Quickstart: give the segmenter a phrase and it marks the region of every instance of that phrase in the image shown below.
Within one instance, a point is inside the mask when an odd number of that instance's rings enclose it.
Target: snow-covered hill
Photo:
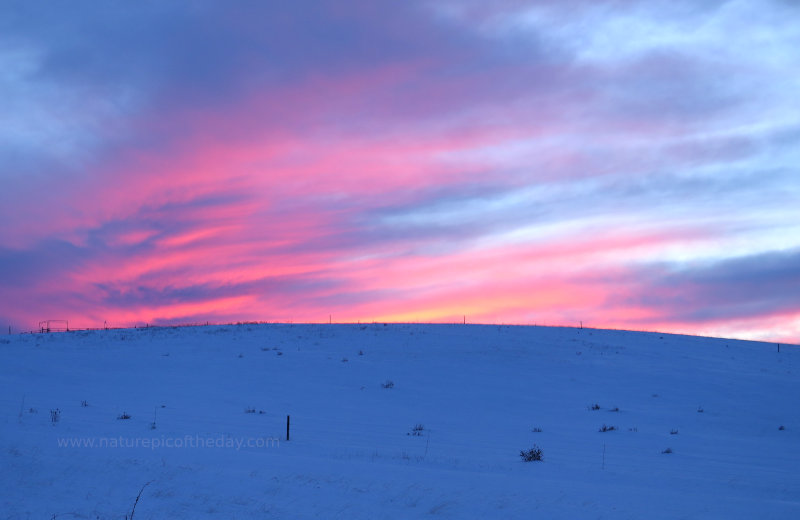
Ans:
[[[124,519],[146,482],[135,510],[135,519],[270,518],[800,518],[800,347],[772,344],[648,333],[541,327],[371,324],[367,325],[249,325],[146,329],[3,336],[0,350],[0,519],[57,518]],[[519,451],[540,446],[544,461],[522,462]],[[291,415],[291,440],[286,442],[286,416]]]

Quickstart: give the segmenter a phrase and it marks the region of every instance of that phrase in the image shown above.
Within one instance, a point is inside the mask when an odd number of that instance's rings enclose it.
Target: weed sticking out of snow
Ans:
[[[522,461],[526,462],[539,461],[543,461],[543,453],[542,449],[535,445],[531,449],[525,450],[520,450],[520,456]]]
[[[422,424],[416,424],[412,429],[407,435],[414,436],[421,436],[423,435],[424,427]]]

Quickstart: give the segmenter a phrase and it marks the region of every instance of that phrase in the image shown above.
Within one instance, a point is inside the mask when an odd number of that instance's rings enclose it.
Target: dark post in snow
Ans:
[[[463,318],[463,322],[464,326],[466,323],[466,319],[464,314]]]
[[[290,415],[287,415],[286,432],[286,440],[289,441],[290,437]]]
[[[779,354],[780,351],[780,343],[777,344],[777,350]]]

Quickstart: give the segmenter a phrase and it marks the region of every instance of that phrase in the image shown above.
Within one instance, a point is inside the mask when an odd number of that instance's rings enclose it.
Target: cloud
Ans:
[[[172,3],[47,6],[15,1],[0,6],[0,117],[9,124],[0,125],[0,286],[15,303],[0,303],[0,313],[20,321],[70,312],[91,324],[108,319],[124,322],[220,319],[318,319],[331,313],[352,318],[448,320],[466,313],[483,320],[565,322],[584,318],[600,324],[703,328],[708,323],[741,323],[746,316],[793,312],[783,287],[795,287],[778,252],[798,249],[797,101],[800,35],[787,3],[713,2],[464,2],[228,4],[210,1],[191,4]],[[759,267],[790,280],[765,281]],[[736,334],[767,334],[750,323]]]
[[[648,289],[647,293],[638,295],[635,303],[658,311],[672,319],[690,322],[708,322],[784,314],[798,312],[796,295],[800,289],[800,250],[774,251],[698,265],[669,265],[645,269],[640,272],[642,284]]]

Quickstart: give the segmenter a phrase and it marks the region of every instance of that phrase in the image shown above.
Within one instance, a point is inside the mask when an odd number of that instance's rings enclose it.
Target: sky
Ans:
[[[730,1],[697,0],[423,1],[232,1],[57,2],[4,0],[0,7],[0,326],[29,331],[44,319],[67,319],[72,327],[250,321],[335,322],[451,322],[568,325],[649,330],[800,343],[800,5],[792,0]]]

